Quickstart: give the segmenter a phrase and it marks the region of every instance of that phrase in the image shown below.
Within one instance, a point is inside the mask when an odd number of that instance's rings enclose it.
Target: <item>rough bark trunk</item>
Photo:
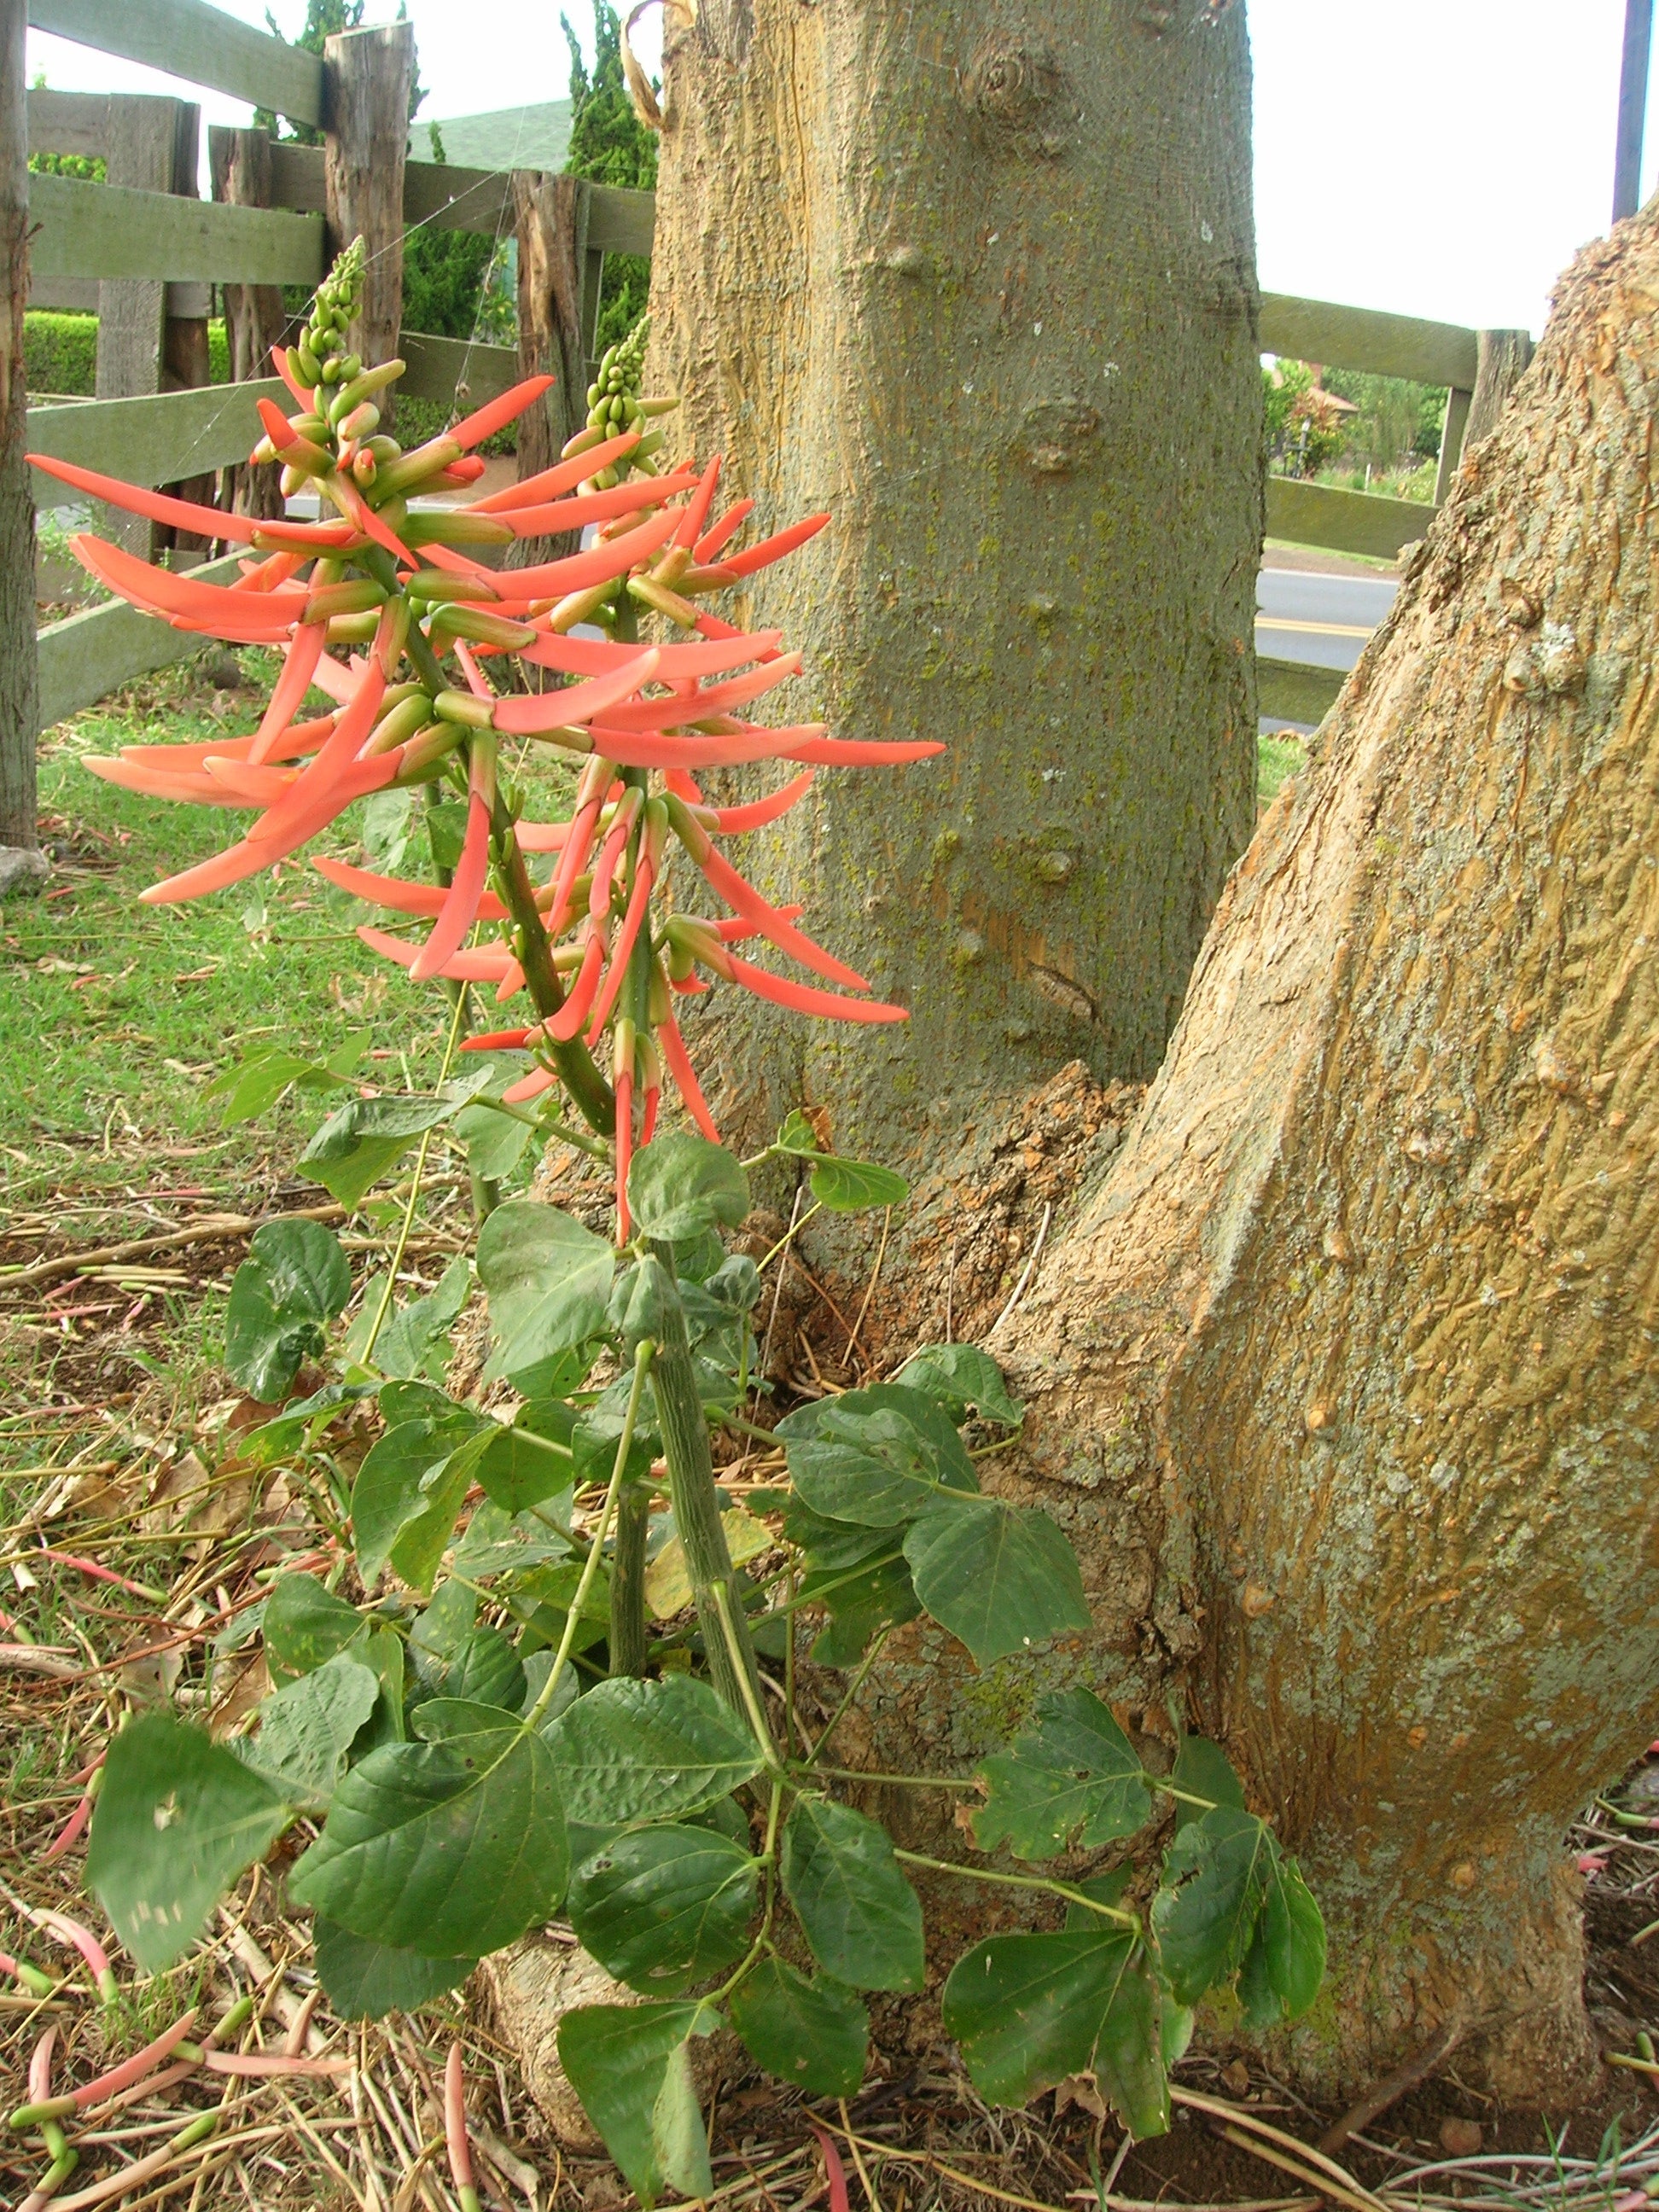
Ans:
[[[0,873],[20,881],[33,863],[6,859],[8,853],[34,852],[36,846],[36,744],[38,702],[35,648],[35,542],[33,507],[25,457],[27,399],[23,338],[29,288],[24,0],[0,0],[0,255],[3,255],[4,323],[0,331]]]
[[[234,381],[248,381],[271,375],[271,349],[283,339],[286,321],[280,286],[228,284],[222,287]],[[270,138],[265,130],[213,127],[209,134],[212,189],[214,200],[237,205],[270,207],[272,203]],[[276,465],[241,463],[227,471],[230,504],[235,512],[270,520],[283,514],[279,471]]]
[[[1454,2021],[1507,2092],[1552,2092],[1585,2057],[1577,1882],[1563,1845],[1569,1820],[1659,1723],[1659,1503],[1656,1492],[1659,1076],[1659,617],[1651,572],[1651,429],[1659,365],[1659,216],[1650,210],[1580,256],[1535,360],[1493,434],[1466,457],[1455,493],[1320,736],[1316,766],[1280,794],[1223,896],[1170,1051],[1136,1131],[998,1343],[1030,1409],[1024,1474],[1078,1536],[1094,1589],[1095,1644],[1061,1661],[1158,1733],[1171,1692],[1233,1750],[1321,1895],[1334,1935],[1331,1986],[1293,2055],[1306,2074],[1338,2088],[1373,2077]]]
[[[347,337],[366,366],[394,356],[400,329],[403,270],[403,198],[409,121],[409,100],[415,65],[413,26],[400,21],[334,35],[325,42],[329,111],[325,146],[326,221],[331,255],[337,255],[361,234],[366,242],[367,264],[361,311]],[[394,388],[376,397],[387,430],[396,429]]]
[[[1261,528],[1261,429],[1244,11],[1194,0],[1064,0],[1024,26],[985,0],[854,7],[844,0],[727,0],[670,39],[653,289],[657,386],[687,394],[686,441],[726,453],[734,489],[756,495],[764,527],[827,507],[834,522],[806,553],[766,575],[752,605],[808,653],[796,717],[817,706],[842,735],[941,738],[949,756],[921,769],[830,778],[771,848],[773,881],[808,899],[817,933],[914,1012],[904,1031],[814,1030],[744,1012],[726,1042],[728,1119],[758,1126],[803,1094],[833,1103],[837,1136],[893,1159],[945,1141],[965,1107],[1029,1086],[1079,1056],[1101,1073],[1149,1075],[1159,1060],[1212,904],[1252,822],[1255,741],[1251,634]]]

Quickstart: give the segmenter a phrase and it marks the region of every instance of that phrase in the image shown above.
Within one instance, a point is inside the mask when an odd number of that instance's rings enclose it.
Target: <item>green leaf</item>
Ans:
[[[799,1595],[804,1600],[821,1599],[830,1618],[811,1646],[811,1656],[815,1663],[844,1670],[858,1664],[876,1633],[918,1617],[922,1609],[913,1584],[909,1568],[903,1558],[889,1556],[849,1576],[846,1571],[810,1574],[803,1579]]]
[[[497,1427],[475,1464],[473,1474],[494,1504],[513,1516],[573,1488],[576,1472],[572,1438],[578,1418],[574,1409],[557,1401],[524,1407],[510,1427]]]
[[[228,1128],[258,1115],[292,1086],[319,1091],[346,1087],[370,1037],[366,1033],[343,1044],[321,1065],[304,1060],[274,1044],[254,1048],[234,1067],[222,1071],[203,1087],[203,1097],[225,1100],[222,1125]]]
[[[653,1682],[620,1678],[601,1683],[566,1711],[548,1737],[568,1817],[594,1825],[674,1819],[727,1795],[758,1771],[761,1764],[752,1737],[705,1681],[676,1674]]]
[[[318,1578],[307,1574],[284,1574],[273,1583],[264,1606],[263,1628],[266,1662],[274,1682],[281,1683],[314,1670],[345,1648],[364,1630],[367,1624],[353,1607],[324,1587]]]
[[[736,1228],[748,1213],[750,1202],[747,1176],[738,1162],[725,1149],[687,1131],[660,1137],[634,1158],[628,1181],[629,1206],[635,1226],[644,1236],[672,1244],[684,1243],[719,1227]]]
[[[268,1781],[200,1730],[156,1712],[133,1721],[110,1745],[90,1834],[86,1877],[125,1945],[142,1966],[154,1973],[170,1963],[194,1942],[216,1904],[243,1869],[264,1855],[293,1817],[289,1803]]]
[[[354,1210],[366,1194],[418,1136],[447,1122],[492,1079],[487,1066],[449,1082],[434,1097],[386,1093],[371,1099],[354,1098],[335,1110],[315,1133],[297,1162],[311,1180],[325,1186],[339,1202]]]
[[[664,2001],[625,2007],[592,2006],[574,2008],[560,2021],[557,2039],[559,2060],[582,2106],[646,2212],[671,2188],[680,2198],[706,2198],[714,2192],[706,2140],[690,2078],[688,2045],[691,2035],[712,2033],[720,2017],[712,2008],[692,2002]]]
[[[781,1880],[816,1960],[823,1971],[856,1989],[915,1990],[924,1985],[925,1960],[921,1912],[915,1892],[900,1869],[885,1830],[863,1814],[826,1798],[804,1796],[797,1800],[785,1826],[781,1858]]]
[[[1300,1874],[1295,1861],[1284,1856],[1273,1838],[1272,1847],[1267,1880],[1267,1897],[1256,1941],[1263,1953],[1267,1983],[1278,2002],[1278,2014],[1293,2021],[1306,2013],[1316,2001],[1325,1974],[1326,1933],[1319,1905]]]
[[[426,1677],[431,1694],[453,1699],[463,1699],[516,1713],[522,1708],[526,1686],[525,1669],[511,1641],[497,1629],[485,1626],[474,1629],[461,1643],[452,1658],[439,1662],[433,1675]]]
[[[421,1419],[400,1422],[378,1440],[361,1463],[352,1489],[352,1526],[358,1570],[366,1587],[372,1584],[390,1559],[405,1572],[400,1542],[410,1525],[440,1512],[455,1486],[450,1474],[452,1460],[472,1437],[485,1433],[479,1419],[456,1408],[436,1419]],[[453,1525],[458,1497],[443,1528],[438,1555]],[[430,1551],[430,1542],[416,1540],[416,1564]],[[461,1495],[470,1478],[470,1463],[461,1470]],[[427,1586],[420,1577],[410,1575],[416,1586]]]
[[[444,1741],[390,1744],[373,1752],[349,1772],[335,1794],[322,1833],[290,1875],[290,1895],[358,1935],[434,1958],[483,1956],[552,1914],[562,1899],[568,1872],[568,1848],[557,1787],[543,1739],[485,1707],[488,1726]]]
[[[373,1711],[380,1691],[378,1675],[356,1658],[341,1651],[320,1667],[280,1688],[257,1708],[258,1735],[238,1739],[237,1753],[269,1780],[290,1804],[309,1809],[325,1808],[343,1771],[349,1747]]]
[[[343,1384],[331,1382],[305,1399],[287,1407],[281,1414],[240,1436],[239,1455],[256,1465],[268,1465],[294,1450],[310,1450],[335,1419],[376,1391],[373,1383]]]
[[[464,1983],[478,1962],[474,1958],[431,1959],[409,1949],[395,1948],[358,1936],[319,1915],[314,1919],[313,1931],[316,1970],[336,2016],[343,2020],[379,2019],[394,2010],[410,2011]]]
[[[867,2010],[852,1992],[825,1976],[811,1981],[780,1959],[763,1959],[733,1994],[730,2002],[732,2023],[752,2057],[769,2073],[814,2096],[851,2097],[863,2080],[869,2027]]]
[[[391,788],[370,795],[363,804],[359,823],[362,843],[371,867],[380,873],[398,873],[401,868],[415,823],[412,817],[417,801],[414,791]],[[422,805],[422,813],[429,811]]]
[[[896,1382],[924,1392],[940,1404],[952,1422],[960,1425],[975,1411],[982,1419],[1013,1428],[1024,1420],[1024,1404],[1009,1397],[1000,1368],[988,1354],[971,1344],[953,1344],[925,1346],[911,1355],[894,1379]]]
[[[778,1501],[786,1540],[805,1553],[811,1571],[826,1575],[839,1572],[881,1554],[897,1552],[898,1540],[889,1528],[825,1518],[813,1512],[793,1491],[786,1491]]]
[[[788,1115],[774,1141],[774,1150],[800,1157],[811,1157],[823,1153],[817,1133],[804,1111],[794,1108]]]
[[[822,1518],[892,1528],[915,1518],[944,1488],[977,1494],[978,1480],[956,1430],[938,1407],[921,1393],[893,1384],[879,1384],[817,1401],[790,1414],[777,1425],[796,1490],[808,1507]]]
[[[1264,1901],[1274,1846],[1264,1821],[1231,1806],[1219,1806],[1178,1830],[1169,1848],[1152,1916],[1164,1972],[1177,2002],[1194,2005],[1206,1990],[1224,1980],[1244,1961]]]
[[[830,1212],[849,1212],[902,1205],[909,1196],[909,1186],[904,1178],[891,1170],[873,1164],[824,1154],[814,1159],[808,1173],[812,1197]]]
[[[584,1946],[614,1978],[648,1995],[673,1996],[742,1958],[758,1899],[760,1867],[747,1847],[706,1827],[663,1824],[623,1832],[580,1867],[567,1899],[568,1917]]]
[[[468,1302],[471,1287],[471,1271],[465,1256],[458,1256],[448,1267],[432,1292],[392,1310],[374,1346],[374,1362],[386,1376],[401,1378],[425,1377],[441,1384],[449,1358],[449,1333]],[[364,1310],[372,1319],[379,1309],[378,1298],[365,1297]]]
[[[904,1547],[920,1601],[931,1616],[965,1644],[980,1666],[1057,1636],[1088,1631],[1091,1625],[1075,1553],[1060,1528],[1039,1508],[1018,1508],[1000,1498],[937,1499],[906,1534]]]
[[[265,1222],[252,1236],[248,1255],[234,1278],[226,1317],[225,1365],[233,1380],[261,1402],[273,1403],[284,1396],[304,1359],[324,1350],[327,1322],[345,1307],[351,1291],[349,1267],[337,1238],[317,1222],[293,1218]]]
[[[477,1452],[477,1439],[464,1443],[428,1476],[426,1486],[427,1507],[401,1528],[392,1548],[391,1564],[404,1582],[423,1595],[430,1592],[441,1563],[453,1538],[457,1517],[471,1482]]]
[[[1206,1738],[1188,1735],[1182,1737],[1170,1781],[1188,1799],[1200,1799],[1215,1805],[1244,1809],[1243,1785],[1221,1747]],[[1201,1816],[1206,1806],[1176,1798],[1176,1829]]]
[[[617,1376],[597,1401],[577,1418],[571,1434],[574,1480],[579,1486],[592,1481],[606,1485],[611,1477],[632,1390],[631,1372]],[[639,1411],[627,1462],[628,1480],[644,1480],[662,1449],[654,1391],[647,1378],[641,1395]]]
[[[1141,1761],[1106,1706],[1089,1691],[1079,1689],[1048,1697],[1036,1707],[1034,1727],[1018,1740],[1011,1752],[988,1757],[980,1768],[988,1801],[974,1819],[974,1834],[978,1848],[988,1851],[1006,1844],[1017,1856],[1030,1860],[1050,1858],[1070,1848],[1091,1850],[1138,1831],[1152,1816],[1152,1799],[1142,1777]]]
[[[1168,2125],[1167,2090],[1163,2082],[1160,2017],[1141,1946],[1133,1931],[1101,1929],[995,1936],[963,1955],[948,1978],[942,2007],[945,2031],[957,2042],[975,2087],[988,2100],[1017,2106],[1074,2073],[1100,2069],[1102,2081],[1133,2136],[1161,2133]]]
[[[551,1522],[567,1521],[573,1495],[568,1487],[554,1494],[546,1516],[527,1510],[514,1516],[489,1499],[477,1507],[453,1556],[456,1571],[477,1583],[570,1556],[572,1546]]]
[[[484,1379],[507,1378],[527,1397],[558,1395],[572,1354],[603,1333],[616,1259],[610,1245],[555,1207],[527,1200],[511,1200],[495,1208],[480,1232],[477,1250],[477,1273],[488,1296],[495,1350]]]
[[[492,1079],[454,1119],[453,1134],[466,1148],[468,1167],[472,1175],[486,1181],[500,1182],[511,1173],[538,1133],[516,1113],[499,1111],[486,1101],[499,1099],[505,1090],[528,1071],[529,1062],[524,1054],[493,1056],[481,1064],[490,1067]]]

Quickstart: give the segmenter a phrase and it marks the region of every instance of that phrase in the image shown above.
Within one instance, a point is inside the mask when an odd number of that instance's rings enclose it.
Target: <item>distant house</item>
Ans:
[[[556,172],[564,169],[572,128],[572,106],[568,99],[460,117],[435,118],[447,160],[458,166],[496,171],[517,168]],[[421,117],[413,129],[417,152],[425,118]]]

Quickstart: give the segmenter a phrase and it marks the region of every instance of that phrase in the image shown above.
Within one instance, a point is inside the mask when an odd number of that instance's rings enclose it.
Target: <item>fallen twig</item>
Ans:
[[[0,1291],[15,1290],[66,1274],[80,1273],[121,1261],[198,1243],[232,1240],[251,1236],[268,1220],[307,1219],[326,1224],[347,1218],[349,1209],[334,1203],[258,1217],[235,1215],[212,1216],[186,1229],[90,1250],[60,1255],[20,1269],[0,1270]]]

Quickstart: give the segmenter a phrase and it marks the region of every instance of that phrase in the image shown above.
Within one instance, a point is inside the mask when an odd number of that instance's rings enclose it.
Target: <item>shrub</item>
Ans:
[[[27,390],[32,393],[93,397],[95,392],[98,317],[94,314],[29,309],[25,315],[24,349]]]

